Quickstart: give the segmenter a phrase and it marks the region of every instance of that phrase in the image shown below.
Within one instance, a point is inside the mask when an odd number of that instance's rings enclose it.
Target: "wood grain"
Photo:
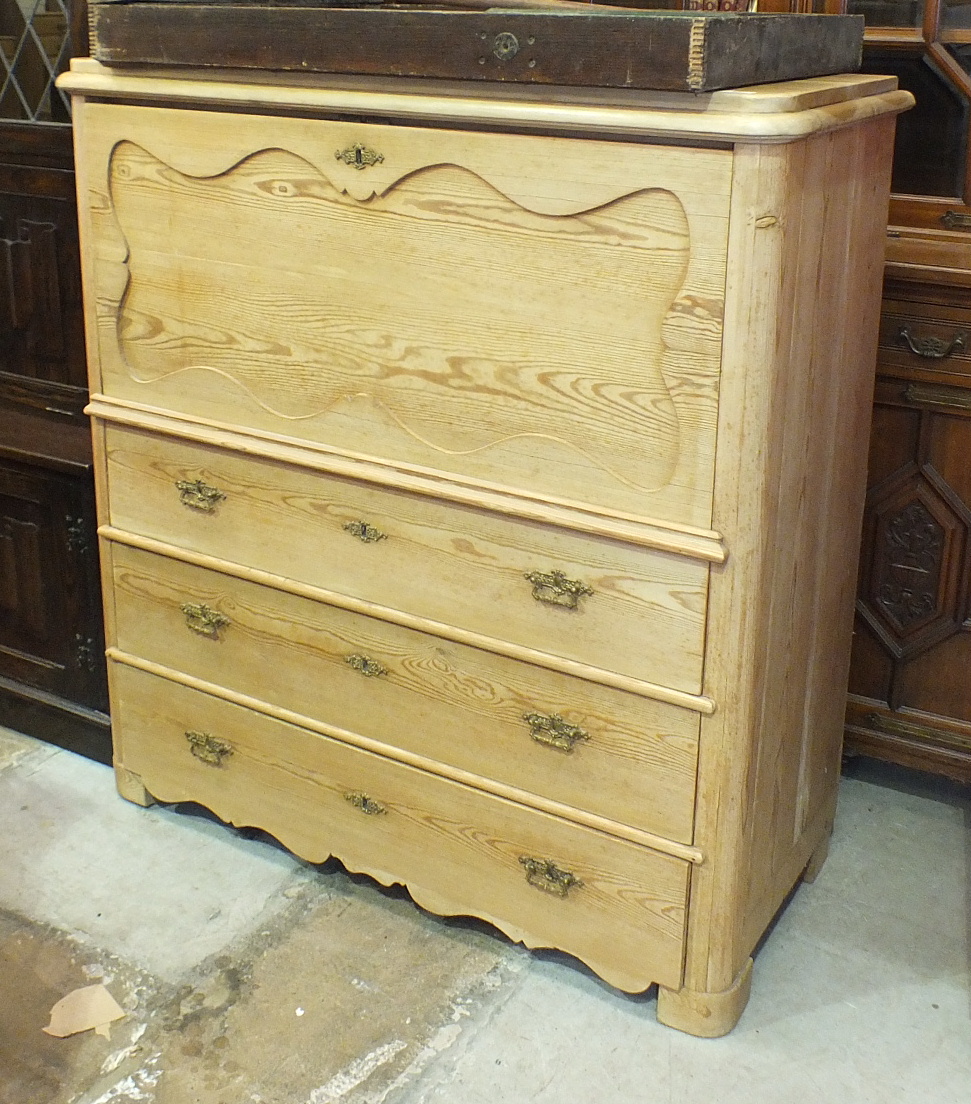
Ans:
[[[288,440],[269,433],[246,431],[205,420],[155,413],[137,404],[94,395],[86,408],[92,418],[180,440],[227,449],[370,484],[375,484],[445,502],[481,508],[501,516],[507,516],[642,547],[717,563],[725,561],[727,553],[719,533],[677,523],[629,515],[593,504],[583,505],[554,497],[543,498],[503,489],[485,482],[458,482],[441,473],[340,454],[314,442]]]
[[[137,776],[150,794],[162,801],[198,800],[234,825],[256,824],[312,863],[336,855],[350,870],[365,872],[386,884],[402,882],[420,903],[425,890],[443,911],[483,917],[528,946],[555,946],[577,956],[609,982],[628,991],[641,991],[657,980],[676,987],[680,979],[688,864],[492,797],[207,696],[118,664],[112,676],[121,737],[118,761]],[[573,873],[582,883],[562,898],[527,885],[520,857],[542,857]],[[211,766],[193,757],[184,730],[208,730],[233,746],[223,766]],[[386,808],[384,814],[365,816],[346,800],[347,793],[363,793]]]
[[[692,693],[700,690],[708,566],[704,563],[596,539],[399,493],[112,426],[106,433],[111,525],[170,544],[320,586],[375,603]],[[553,569],[582,581],[594,591],[573,610],[536,601],[525,573]],[[212,516],[182,506],[175,482],[198,479],[221,489],[227,496]],[[364,520],[388,537],[366,545],[343,527]],[[630,641],[619,658],[618,641]]]
[[[709,520],[730,163],[723,151],[694,151],[706,185],[699,187],[695,164],[676,148],[557,140],[555,176],[547,139],[292,120],[274,123],[274,143],[286,151],[266,151],[263,124],[249,115],[214,120],[204,115],[90,105],[106,151],[111,148],[110,173],[89,203],[99,242],[99,326],[103,387],[109,396],[319,441],[332,447],[525,490],[703,527]],[[363,174],[335,160],[334,153],[357,142],[380,151],[385,160]]]
[[[178,102],[218,109],[248,107],[276,115],[307,111],[329,115],[351,115],[472,127],[482,125],[556,133],[621,136],[628,140],[681,138],[688,141],[776,143],[798,140],[820,132],[849,126],[883,114],[905,111],[914,105],[913,95],[896,89],[895,78],[851,73],[832,76],[825,91],[813,79],[808,103],[800,80],[756,87],[741,102],[735,89],[710,94],[650,92],[619,89],[587,89],[565,86],[542,90],[518,84],[474,85],[461,81],[394,80],[333,76],[323,84],[316,75],[291,73],[281,82],[281,74],[160,67],[150,75],[109,68],[90,58],[74,58],[69,72],[58,77],[58,86],[75,95],[107,101]],[[173,81],[178,81],[178,95],[173,97]]]
[[[126,652],[386,743],[393,758],[396,746],[688,844],[692,839],[698,715],[367,618],[242,580],[115,544],[113,558],[117,609],[114,645]],[[533,741],[525,714],[557,715],[589,734],[568,753]],[[230,622],[211,638],[188,629],[181,606],[185,603],[207,606]],[[350,656],[365,656],[384,671],[369,678],[346,663]]]
[[[733,569],[712,574],[706,689],[718,696],[720,710],[702,725],[697,840],[716,852],[693,880],[685,987],[705,993],[727,990],[811,856],[831,830],[841,743],[841,686],[845,686],[865,471],[863,450],[843,446],[865,439],[872,394],[890,147],[887,119],[866,126],[816,138],[802,146],[738,150],[732,252],[748,276],[729,293],[732,341],[727,342],[720,418],[733,443],[719,455],[715,516],[734,548]],[[798,245],[785,229],[800,226]],[[743,751],[738,732],[748,733]]]

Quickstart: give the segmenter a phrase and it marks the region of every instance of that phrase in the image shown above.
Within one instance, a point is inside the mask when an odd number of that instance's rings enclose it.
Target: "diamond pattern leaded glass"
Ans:
[[[3,80],[0,96],[0,118],[49,123],[70,123],[70,98],[54,87],[55,77],[66,67],[70,57],[70,17],[65,0],[0,0],[0,74]]]

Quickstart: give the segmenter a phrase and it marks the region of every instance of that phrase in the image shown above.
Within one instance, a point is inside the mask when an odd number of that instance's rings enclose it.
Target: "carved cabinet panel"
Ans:
[[[73,173],[44,169],[14,171],[0,164],[0,394],[9,400],[46,410],[78,413],[84,401],[86,385],[76,212],[72,191]],[[65,190],[65,196],[36,193]]]
[[[911,301],[885,300],[870,456],[869,485],[861,557],[847,733],[847,748],[971,781],[971,540],[971,385],[964,369],[966,335],[971,329],[971,300],[963,307],[959,289],[910,288]]]
[[[84,482],[58,473],[40,471],[25,464],[0,460],[0,659],[3,675],[45,693],[65,697],[94,709],[106,708],[106,694],[101,659],[103,640],[95,613],[97,596],[89,566],[95,541],[90,494]]]

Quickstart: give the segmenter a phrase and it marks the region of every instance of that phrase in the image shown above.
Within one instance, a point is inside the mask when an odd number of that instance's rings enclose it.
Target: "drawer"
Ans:
[[[418,903],[439,913],[477,915],[529,946],[553,946],[579,957],[614,986],[636,992],[655,982],[674,988],[680,986],[688,872],[687,863],[383,758],[121,664],[112,664],[112,713],[120,764],[140,777],[150,793],[164,802],[197,801],[231,823],[261,827],[307,860],[320,863],[333,854],[352,870],[368,873],[383,883],[404,882]]]
[[[971,376],[971,309],[946,305],[884,299],[881,315],[878,360],[881,369],[889,369],[934,377],[959,377],[954,381],[959,383]]]
[[[396,610],[691,693],[701,690],[708,569],[704,562],[355,482],[300,468],[109,425],[106,434],[110,520],[113,526],[224,560],[260,569]],[[225,495],[209,511],[185,505],[177,484],[201,481]],[[590,594],[557,596],[524,576],[536,572],[546,576],[559,571]],[[576,602],[576,608],[533,598],[534,589],[543,597]]]
[[[732,164],[732,152],[585,139],[445,131],[426,128],[91,104],[87,158],[99,317],[103,393],[160,409],[320,442],[335,448],[505,486],[706,528],[710,521]],[[334,154],[360,146],[374,152],[374,163],[347,165]]]
[[[699,714],[421,633],[185,563],[116,544],[112,546],[116,643],[121,650],[331,725],[687,844],[692,838]]]

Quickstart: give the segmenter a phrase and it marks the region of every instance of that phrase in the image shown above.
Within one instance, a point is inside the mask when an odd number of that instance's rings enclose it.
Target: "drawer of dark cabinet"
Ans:
[[[903,370],[929,376],[953,376],[971,378],[971,308],[940,304],[931,304],[884,299],[879,336],[878,363],[881,370]]]

